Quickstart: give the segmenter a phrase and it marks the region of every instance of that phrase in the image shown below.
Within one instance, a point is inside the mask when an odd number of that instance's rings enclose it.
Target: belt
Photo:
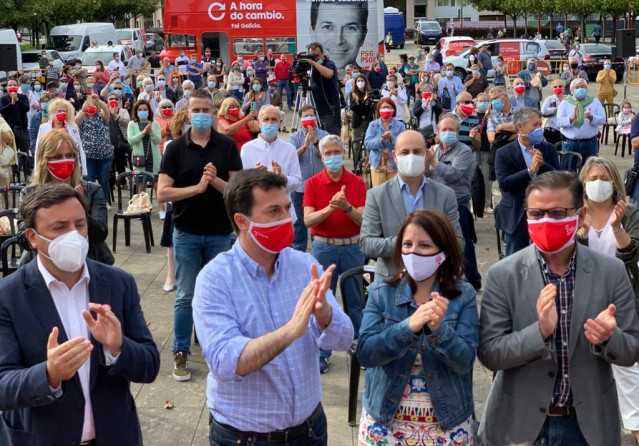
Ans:
[[[355,236],[346,238],[328,238],[320,236],[313,236],[314,240],[319,242],[331,245],[339,246],[355,244],[358,244],[360,240],[360,235]]]
[[[594,136],[592,137],[580,139],[573,139],[567,138],[565,139],[569,141],[580,142],[589,141],[598,137]]]
[[[547,415],[550,416],[558,417],[565,416],[569,416],[574,415],[574,408],[570,407],[562,406],[551,406],[548,408]]]
[[[313,413],[299,425],[285,430],[278,430],[266,433],[247,432],[239,430],[231,426],[217,422],[214,417],[212,420],[221,427],[230,431],[236,434],[248,437],[254,440],[265,440],[270,443],[281,443],[292,442],[309,435],[312,431],[312,427],[315,422],[324,412],[320,402]]]

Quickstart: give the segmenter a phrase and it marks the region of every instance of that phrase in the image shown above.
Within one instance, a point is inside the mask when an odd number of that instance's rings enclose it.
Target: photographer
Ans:
[[[331,60],[324,56],[323,47],[319,42],[312,42],[307,47],[307,51],[314,59],[305,59],[311,66],[310,87],[313,95],[320,120],[324,128],[328,133],[340,136],[341,125],[340,118],[340,104],[339,93],[337,83],[337,70],[335,65]]]

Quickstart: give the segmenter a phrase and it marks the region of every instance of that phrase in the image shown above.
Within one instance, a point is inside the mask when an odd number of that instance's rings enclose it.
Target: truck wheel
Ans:
[[[465,79],[466,75],[467,75],[466,70],[460,67],[456,67],[454,70],[454,74],[462,79],[462,80]]]

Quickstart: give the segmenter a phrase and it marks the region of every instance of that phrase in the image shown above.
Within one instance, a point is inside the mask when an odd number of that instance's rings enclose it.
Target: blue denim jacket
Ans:
[[[434,408],[435,414],[442,429],[446,430],[460,424],[473,413],[472,371],[479,340],[479,324],[475,289],[466,281],[458,281],[457,288],[462,292],[459,296],[450,300],[445,317],[437,331],[429,335],[422,334],[416,335],[409,328],[408,319],[417,309],[409,284],[405,278],[398,286],[392,286],[379,279],[369,286],[369,298],[364,310],[357,350],[357,355],[361,365],[367,368],[363,406],[367,413],[384,426],[389,427],[398,408],[418,352],[422,355],[426,383]],[[433,291],[439,291],[437,282]]]
[[[396,170],[397,168],[392,156],[392,152],[394,148],[396,138],[400,133],[406,129],[405,124],[395,119],[391,119],[389,128],[392,138],[390,142],[386,141],[382,142],[380,139],[382,134],[384,133],[384,129],[381,118],[378,118],[371,122],[368,127],[365,136],[365,146],[369,151],[369,162],[372,167],[377,167],[381,161],[382,155],[382,150],[388,150],[392,167]]]

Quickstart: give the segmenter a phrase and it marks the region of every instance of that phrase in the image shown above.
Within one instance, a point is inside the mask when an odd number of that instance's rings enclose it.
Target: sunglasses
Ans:
[[[160,108],[165,109],[171,109],[174,107],[170,106],[163,106]]]
[[[121,90],[119,91],[123,90],[123,88],[115,87],[113,87],[113,90]]]

